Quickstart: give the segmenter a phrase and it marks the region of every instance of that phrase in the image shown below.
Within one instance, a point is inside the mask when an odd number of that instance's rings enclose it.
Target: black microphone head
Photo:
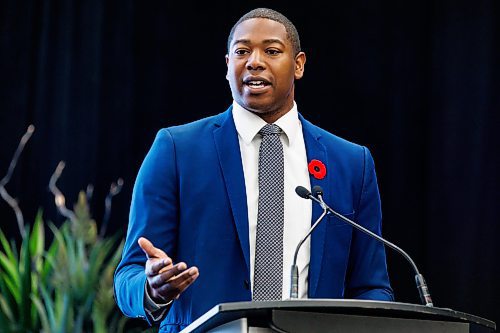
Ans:
[[[309,199],[310,194],[311,196],[311,192],[309,192],[309,190],[302,186],[297,186],[295,190],[297,194],[301,197],[305,199]]]
[[[316,197],[319,195],[323,196],[323,188],[322,190],[321,186],[317,185],[312,188],[312,192],[315,198]]]

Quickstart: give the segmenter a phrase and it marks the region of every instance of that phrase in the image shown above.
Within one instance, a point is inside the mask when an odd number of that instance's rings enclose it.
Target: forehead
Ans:
[[[253,18],[241,22],[235,29],[231,43],[231,45],[240,40],[244,40],[254,44],[261,43],[267,40],[278,40],[287,46],[291,46],[291,44],[287,37],[287,33],[283,24],[266,18]]]

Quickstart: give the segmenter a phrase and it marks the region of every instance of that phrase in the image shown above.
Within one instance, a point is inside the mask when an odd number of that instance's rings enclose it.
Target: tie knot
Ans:
[[[262,127],[262,129],[258,132],[263,136],[275,134],[280,134],[282,131],[282,129],[278,126],[274,124],[266,124],[266,125]]]

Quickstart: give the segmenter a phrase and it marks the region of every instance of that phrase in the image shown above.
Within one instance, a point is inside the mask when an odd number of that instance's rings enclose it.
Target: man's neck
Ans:
[[[267,112],[251,111],[253,110],[244,109],[256,115],[262,119],[266,122],[270,124],[274,123],[293,109],[295,102],[292,100],[291,104],[289,105],[284,106],[276,110]]]

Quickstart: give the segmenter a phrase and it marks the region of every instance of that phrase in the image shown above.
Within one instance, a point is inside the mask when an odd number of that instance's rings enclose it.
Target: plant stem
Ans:
[[[5,187],[9,181],[16,166],[19,158],[25,146],[32,135],[35,129],[34,125],[29,125],[27,131],[22,137],[12,159],[8,169],[7,173],[4,178],[0,182],[0,195],[9,205],[15,212],[16,218],[21,235],[24,239],[26,235],[24,224],[24,220],[22,212],[18,204],[17,200],[10,196]]]

